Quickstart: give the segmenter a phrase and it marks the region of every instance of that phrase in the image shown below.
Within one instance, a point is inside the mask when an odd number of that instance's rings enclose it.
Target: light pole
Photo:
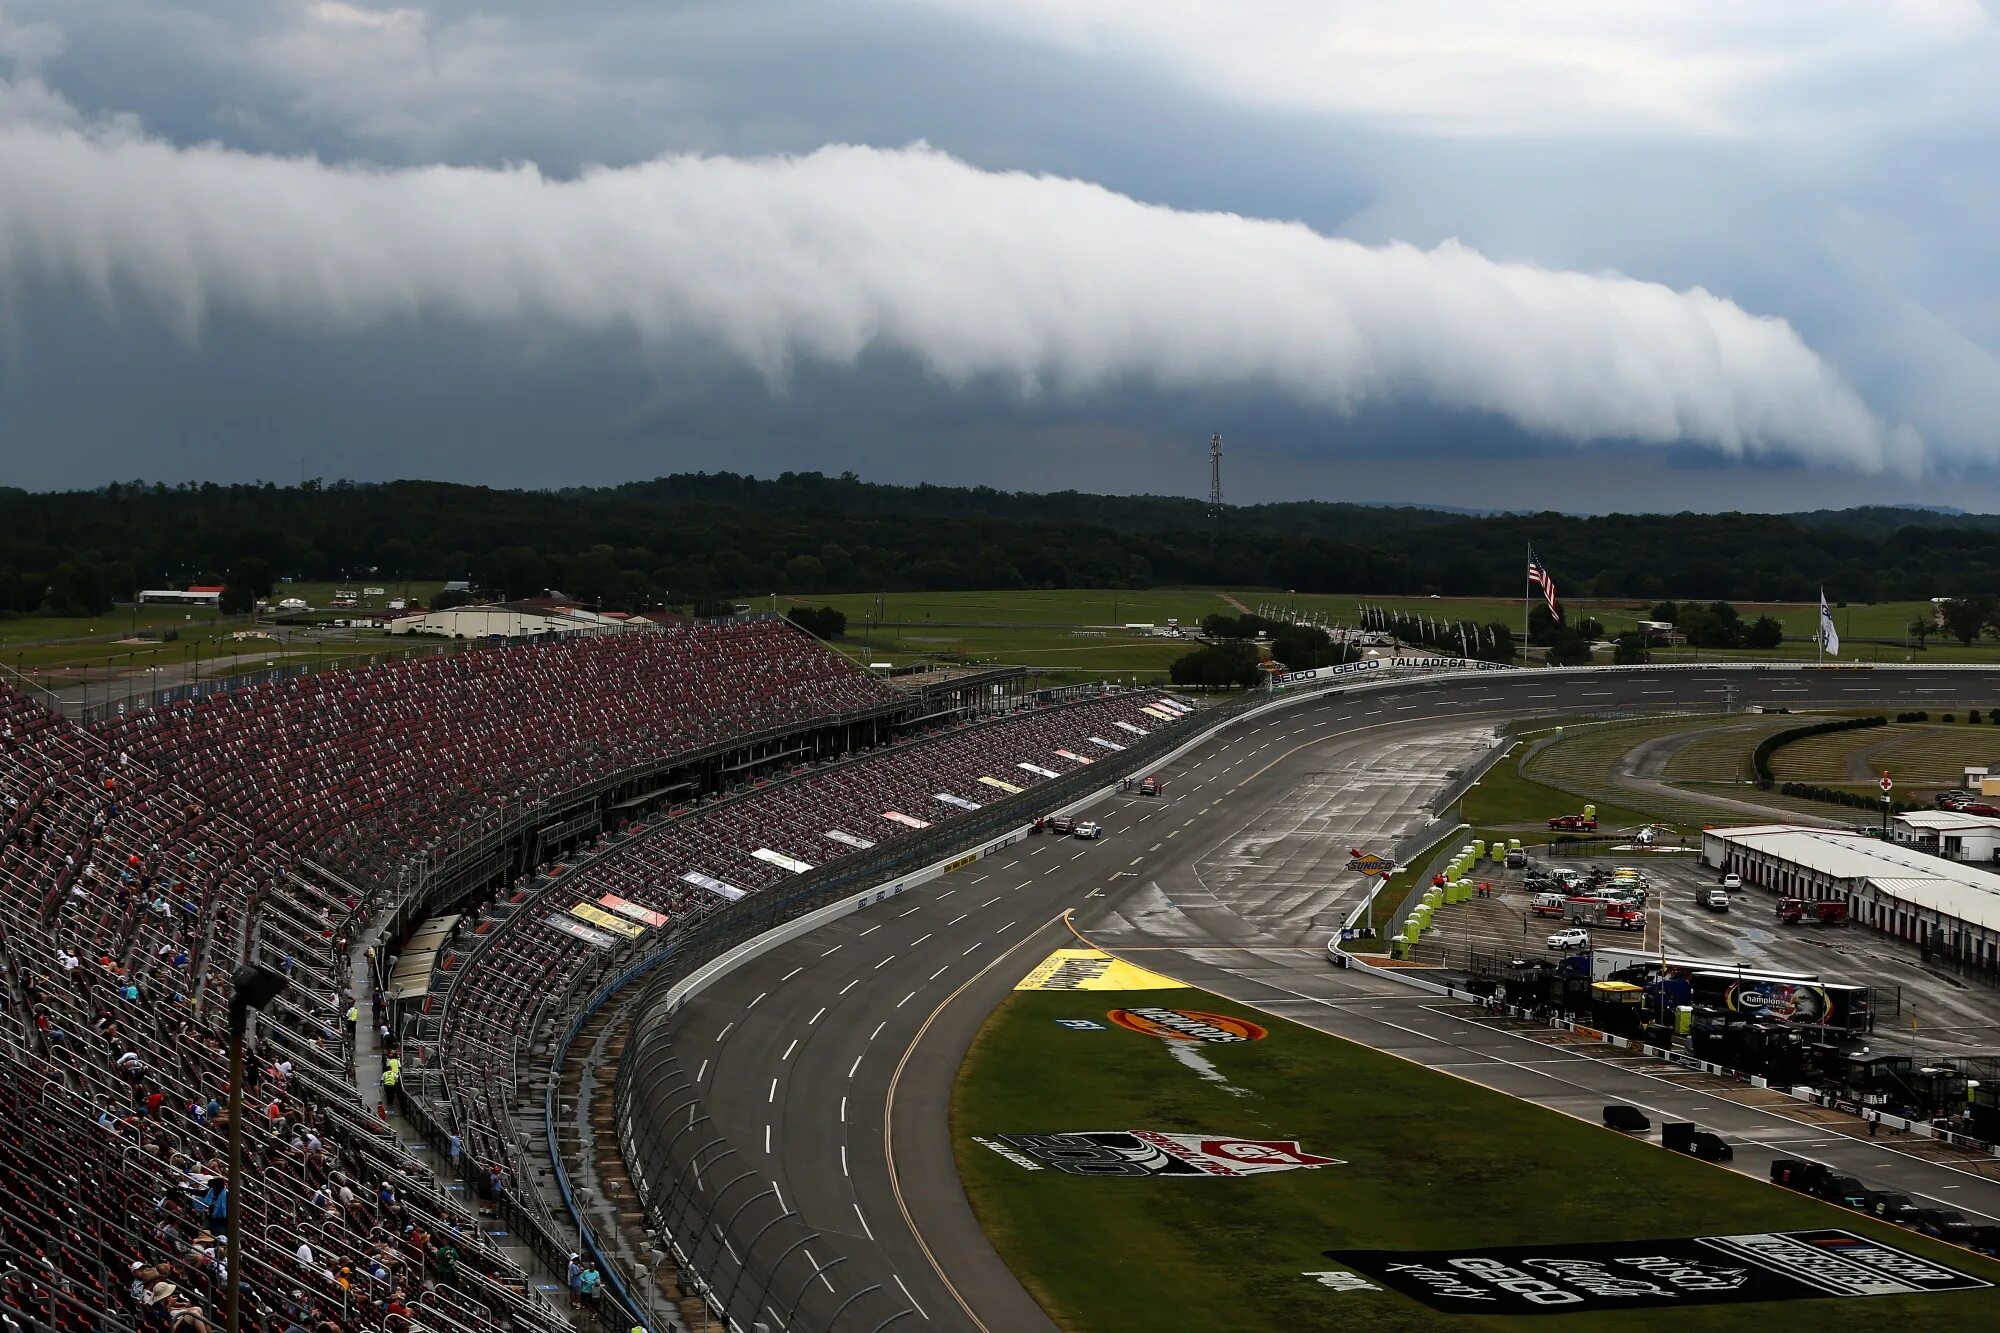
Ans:
[[[251,1010],[260,1010],[289,985],[285,975],[256,964],[246,964],[234,970],[228,1011],[230,1068],[228,1106],[228,1159],[226,1181],[225,1333],[240,1333],[240,1232],[244,1202],[241,1195],[244,1044]]]

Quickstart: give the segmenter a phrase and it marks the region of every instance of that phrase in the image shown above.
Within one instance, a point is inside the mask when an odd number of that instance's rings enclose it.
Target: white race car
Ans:
[[[1074,826],[1072,837],[1079,839],[1097,839],[1103,835],[1102,825],[1094,821],[1080,821]]]

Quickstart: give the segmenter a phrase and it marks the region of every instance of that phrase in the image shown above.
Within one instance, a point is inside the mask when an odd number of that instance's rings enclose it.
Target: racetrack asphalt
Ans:
[[[949,1115],[953,1082],[965,1051],[987,1015],[1038,960],[1079,939],[1173,977],[1595,1122],[1606,1101],[1632,1102],[1658,1119],[1692,1119],[1738,1145],[1736,1168],[1762,1176],[1771,1155],[1810,1155],[1880,1186],[1934,1197],[1966,1213],[2000,1217],[2000,1185],[1873,1141],[1846,1138],[1649,1075],[1605,1048],[1568,1049],[1470,1021],[1462,1008],[1366,971],[1331,967],[1325,941],[1366,884],[1343,869],[1350,846],[1378,847],[1422,824],[1456,768],[1477,759],[1506,720],[1536,715],[1711,705],[1930,706],[2000,701],[2000,670],[1720,671],[1680,669],[1579,674],[1504,673],[1319,694],[1233,727],[1160,771],[1161,797],[1110,796],[1089,813],[1106,827],[1101,841],[1029,837],[938,880],[779,945],[698,993],[675,1023],[680,1060],[695,1073],[713,1119],[815,1233],[813,1266],[840,1260],[842,1283],[899,1293],[911,1312],[894,1326],[1023,1333],[1055,1327],[987,1242],[957,1180]]]

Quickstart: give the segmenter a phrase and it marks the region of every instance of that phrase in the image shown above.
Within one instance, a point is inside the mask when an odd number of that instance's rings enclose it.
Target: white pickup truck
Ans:
[[[1725,889],[1718,887],[1710,887],[1702,891],[1701,905],[1710,911],[1725,912],[1730,909],[1730,895]]]

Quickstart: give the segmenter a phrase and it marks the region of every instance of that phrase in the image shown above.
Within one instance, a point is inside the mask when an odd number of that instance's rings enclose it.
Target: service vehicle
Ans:
[[[1049,833],[1059,836],[1066,836],[1072,833],[1075,821],[1071,815],[1057,815],[1049,818],[1046,826]]]
[[[1529,911],[1533,915],[1543,917],[1563,918],[1567,916],[1567,900],[1564,895],[1550,892],[1537,894],[1531,902]]]
[[[1916,1217],[1921,1210],[1917,1204],[1906,1195],[1891,1191],[1871,1191],[1869,1197],[1867,1211],[1875,1217],[1902,1225],[1913,1225]]]
[[[1731,872],[1722,876],[1718,882],[1720,887],[1728,891],[1739,891],[1742,887],[1742,880],[1739,874]]]
[[[310,609],[308,604],[304,599],[296,598],[286,598],[277,603],[277,609],[281,611],[304,611]]]
[[[1103,827],[1096,821],[1081,821],[1076,823],[1072,831],[1072,836],[1079,839],[1095,840],[1101,837],[1103,833]]]
[[[1719,887],[1706,889],[1701,896],[1701,906],[1711,911],[1724,912],[1728,911],[1730,907],[1730,898],[1728,892]]]
[[[1547,947],[1554,950],[1588,949],[1590,945],[1590,935],[1588,930],[1578,927],[1573,927],[1555,932],[1548,937]]]
[[[1570,814],[1550,818],[1547,822],[1548,829],[1552,831],[1574,831],[1595,832],[1598,827],[1598,822],[1595,818],[1579,814]]]
[[[1805,923],[1827,925],[1845,924],[1849,918],[1848,903],[1837,901],[1807,901],[1795,898],[1785,898],[1778,903],[1775,916],[1782,924],[1798,924]]]

